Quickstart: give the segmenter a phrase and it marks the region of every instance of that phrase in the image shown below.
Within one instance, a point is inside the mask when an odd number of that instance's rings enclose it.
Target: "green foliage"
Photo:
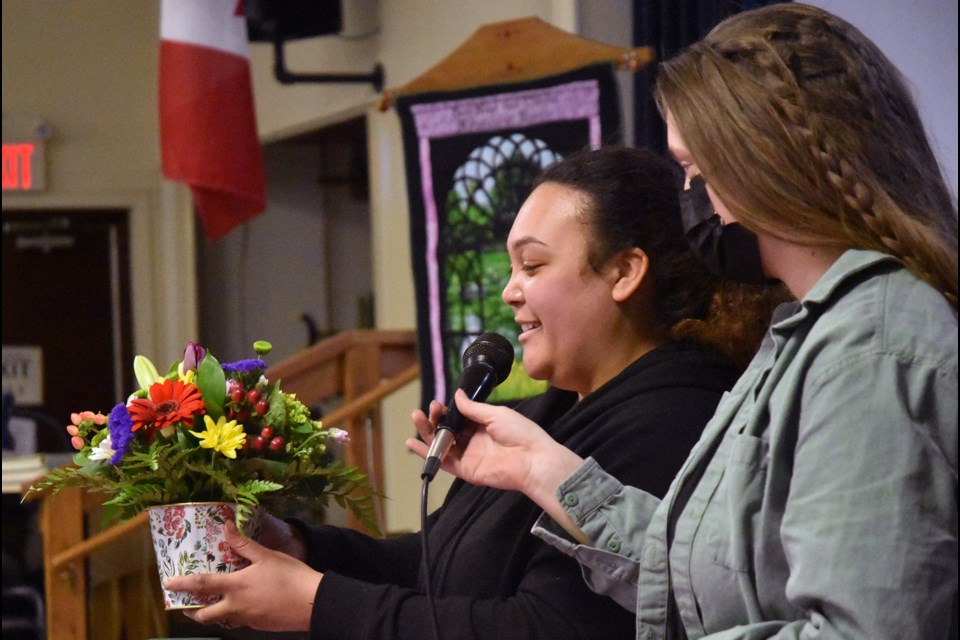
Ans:
[[[224,414],[225,388],[226,378],[221,366],[214,356],[208,353],[200,363],[197,372],[197,384],[203,397],[207,415],[216,420]]]
[[[545,391],[548,386],[546,381],[533,379],[527,374],[520,361],[514,361],[509,377],[491,392],[488,401],[493,403],[510,401],[523,398],[527,398]]]
[[[201,359],[195,377],[203,408],[175,423],[136,423],[129,405],[114,407],[120,422],[112,427],[103,415],[84,412],[81,423],[73,425],[83,446],[74,457],[75,466],[54,469],[31,487],[30,491],[58,491],[69,486],[107,493],[105,503],[114,517],[125,520],[152,506],[190,502],[224,501],[238,503],[238,526],[248,519],[254,506],[293,501],[318,514],[331,497],[351,510],[371,529],[376,530],[372,504],[374,493],[364,475],[331,459],[326,442],[331,438],[344,439],[342,430],[325,428],[294,395],[282,392],[279,383],[265,380],[259,367],[232,370],[228,375],[209,352]],[[130,440],[117,465],[110,464],[114,434],[112,430],[127,430]],[[174,363],[166,377],[181,384],[185,394],[189,392],[193,375]],[[158,415],[177,402],[136,393]],[[270,429],[270,439],[281,438],[280,447],[251,447],[253,439]],[[248,394],[253,391],[270,406],[261,416]],[[155,367],[140,355],[137,363],[146,381]],[[243,400],[233,399],[228,391],[232,384],[242,389]],[[151,388],[160,386],[149,380]]]

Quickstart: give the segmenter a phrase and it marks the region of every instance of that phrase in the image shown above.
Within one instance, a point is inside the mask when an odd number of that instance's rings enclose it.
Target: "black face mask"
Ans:
[[[699,175],[691,180],[689,189],[684,190],[680,196],[680,209],[685,236],[693,252],[711,273],[734,281],[753,284],[764,284],[769,282],[762,270],[757,237],[750,231],[738,223],[723,224],[720,216],[715,213],[707,192],[705,180]]]

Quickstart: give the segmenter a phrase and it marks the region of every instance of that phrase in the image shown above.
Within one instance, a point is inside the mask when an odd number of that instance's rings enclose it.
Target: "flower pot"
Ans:
[[[225,539],[225,522],[235,518],[237,504],[218,502],[204,502],[167,505],[148,508],[149,522],[165,604],[166,610],[197,608],[219,601],[219,596],[169,591],[162,587],[166,579],[171,576],[201,573],[225,573],[237,570],[249,565],[248,561],[232,551]],[[244,526],[244,534],[255,539],[259,536],[262,509],[255,509],[253,515]]]

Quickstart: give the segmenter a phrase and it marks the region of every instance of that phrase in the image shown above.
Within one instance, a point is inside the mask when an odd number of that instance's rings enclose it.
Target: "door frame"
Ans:
[[[161,362],[179,358],[187,341],[195,339],[198,333],[195,220],[194,211],[189,191],[185,186],[162,180],[157,191],[136,191],[112,194],[57,195],[38,193],[3,195],[2,213],[62,209],[125,209],[129,211],[130,286],[131,290],[133,351]]]

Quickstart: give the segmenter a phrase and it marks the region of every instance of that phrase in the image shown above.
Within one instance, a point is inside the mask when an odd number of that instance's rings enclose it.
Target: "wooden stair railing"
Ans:
[[[345,450],[346,464],[358,467],[371,478],[376,488],[382,492],[383,470],[380,400],[419,377],[414,331],[355,330],[338,334],[314,345],[269,368],[266,375],[272,380],[281,379],[284,391],[294,393],[309,407],[334,399],[341,399],[343,404],[322,418],[325,426],[340,426],[350,432],[351,439]],[[40,531],[43,541],[47,632],[49,638],[85,640],[89,637],[86,560],[89,555],[145,528],[147,520],[145,512],[124,523],[110,527],[89,537],[85,535],[85,520],[88,513],[102,502],[100,494],[85,494],[81,489],[71,488],[58,493],[40,495]],[[379,504],[376,511],[381,532],[386,530]],[[350,514],[350,527],[361,528],[360,523]]]
[[[345,451],[346,465],[359,467],[369,477],[378,490],[383,491],[382,423],[379,403],[382,398],[418,378],[420,374],[417,362],[414,331],[398,331],[356,330],[338,334],[304,350],[267,370],[266,375],[270,380],[281,380],[284,391],[296,394],[305,405],[312,406],[334,397],[342,398],[344,405],[322,417],[325,427],[340,426],[350,433],[350,441]],[[377,525],[381,531],[386,531],[381,500],[376,498]],[[362,528],[351,512],[348,525],[353,528]]]

